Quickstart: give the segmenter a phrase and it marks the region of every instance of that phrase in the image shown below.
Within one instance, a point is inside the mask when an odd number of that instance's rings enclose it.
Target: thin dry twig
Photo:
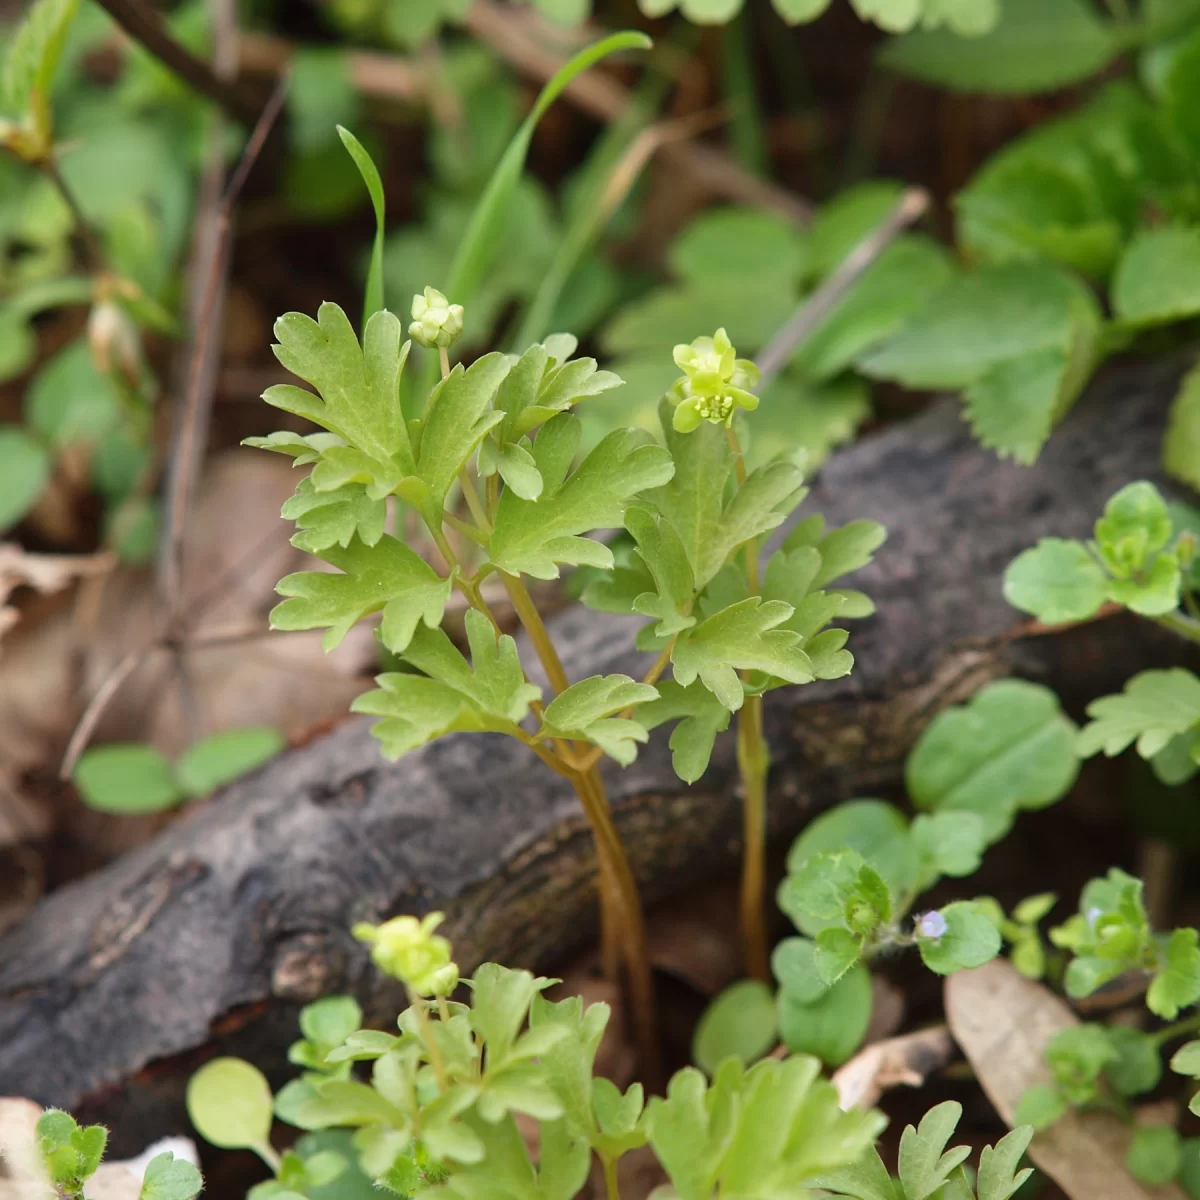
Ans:
[[[765,388],[784,366],[798,345],[823,321],[890,243],[904,230],[924,214],[929,204],[929,194],[922,189],[913,188],[906,191],[879,226],[858,244],[833,273],[801,303],[796,312],[762,351],[757,360],[760,376],[759,389]]]
[[[201,433],[211,404],[215,373],[210,364],[218,320],[217,301],[227,263],[234,206],[285,100],[287,76],[281,79],[257,123],[221,199],[217,242],[209,263],[200,318],[193,347],[183,417],[173,456],[167,491],[167,543],[161,564],[160,585],[169,615],[178,608],[183,555],[184,529],[203,449]]]
[[[690,142],[663,144],[661,151],[707,190],[731,200],[777,211],[800,224],[806,224],[812,217],[812,207],[788,191],[748,173],[725,154],[708,146]],[[563,55],[543,45],[534,28],[516,11],[489,0],[476,0],[467,14],[466,26],[474,36],[488,43],[515,69],[542,82],[551,78],[566,61]],[[621,116],[630,102],[629,91],[616,79],[599,71],[586,72],[570,82],[564,94],[583,111],[606,122]]]
[[[196,91],[214,101],[233,117],[246,124],[254,123],[259,114],[258,106],[230,79],[223,79],[217,70],[187,49],[170,34],[158,13],[138,0],[99,0],[100,4],[127,33]]]

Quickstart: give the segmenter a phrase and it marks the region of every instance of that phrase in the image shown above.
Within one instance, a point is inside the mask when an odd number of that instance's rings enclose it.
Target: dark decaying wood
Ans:
[[[441,908],[465,971],[487,956],[516,965],[544,966],[591,935],[594,922],[591,845],[570,791],[521,747],[490,736],[450,737],[393,765],[382,762],[365,722],[352,720],[196,808],[157,839],[94,876],[50,896],[0,948],[0,1094],[27,1096],[113,1125],[115,1152],[138,1151],[155,1136],[186,1129],[181,1090],[191,1069],[218,1051],[251,1057],[279,1082],[298,1004],[332,991],[353,990],[374,1019],[386,1022],[400,1006],[396,991],[380,981],[348,929],[356,921]],[[886,523],[891,540],[857,582],[878,601],[878,615],[854,628],[855,674],[848,680],[772,694],[767,721],[777,764],[771,779],[771,819],[776,835],[792,834],[820,806],[895,783],[905,750],[931,715],[997,675],[1015,672],[1061,684],[1078,700],[1113,688],[1140,666],[1181,654],[1151,627],[1122,619],[1101,621],[1067,635],[1020,636],[1023,619],[1002,600],[1000,581],[1005,564],[1040,535],[1084,535],[1104,498],[1131,478],[1157,477],[1163,416],[1176,374],[1167,368],[1113,371],[1084,399],[1032,469],[1005,464],[974,444],[951,404],[834,456],[800,512],[822,511],[835,524],[863,515]],[[618,819],[649,898],[662,897],[734,860],[738,826],[732,739],[725,734],[702,787],[682,789],[671,772],[665,736],[656,736],[632,769],[607,772]],[[553,621],[571,676],[618,670],[641,674],[629,622],[572,609]]]

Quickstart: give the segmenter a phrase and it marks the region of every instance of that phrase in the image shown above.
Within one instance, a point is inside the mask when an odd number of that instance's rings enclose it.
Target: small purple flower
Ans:
[[[1094,931],[1097,920],[1103,915],[1103,910],[1098,907],[1093,906],[1088,909],[1085,914],[1085,918],[1090,929]]]
[[[916,923],[916,930],[918,937],[936,940],[944,936],[948,930],[948,924],[941,911],[933,910],[919,917]]]

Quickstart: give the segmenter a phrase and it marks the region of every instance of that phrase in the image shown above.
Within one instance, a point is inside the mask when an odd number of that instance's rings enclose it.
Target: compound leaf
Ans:
[[[639,492],[665,484],[673,470],[670,458],[645,430],[619,429],[607,435],[584,459],[573,473],[566,474],[578,448],[581,430],[578,418],[565,412],[544,425],[533,444],[533,455],[545,487],[537,501],[523,499],[509,490],[501,498],[490,543],[491,560],[503,570],[544,579],[558,578],[560,563],[583,564],[607,568],[613,565],[612,552],[601,543],[578,535],[594,530],[620,527],[627,506]]]
[[[1165,747],[1171,739],[1192,729],[1200,722],[1200,679],[1184,668],[1146,671],[1132,677],[1121,694],[1099,698],[1089,705],[1087,711],[1092,721],[1080,731],[1077,742],[1078,753],[1086,758],[1102,750],[1109,756],[1116,755],[1136,741],[1138,753],[1144,758],[1151,758]]]
[[[438,575],[419,555],[394,538],[384,535],[375,546],[367,546],[356,538],[345,548],[329,545],[319,556],[344,573],[300,572],[283,577],[275,590],[287,598],[273,609],[270,616],[272,629],[296,630],[329,627],[323,643],[327,651],[338,646],[355,623],[371,613],[383,610],[382,636],[387,647],[397,653],[404,651],[422,619],[430,629],[439,627],[452,583]]]
[[[679,636],[671,653],[675,677],[685,688],[698,678],[728,710],[735,711],[741,707],[744,694],[738,670],[753,670],[797,684],[811,682],[815,677],[811,661],[802,648],[802,639],[793,631],[777,628],[792,616],[793,607],[780,601],[764,601],[759,597],[751,597],[721,610]]]

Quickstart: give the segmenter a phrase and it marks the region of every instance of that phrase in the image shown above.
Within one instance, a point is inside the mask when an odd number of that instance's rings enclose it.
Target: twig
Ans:
[[[247,125],[253,123],[258,115],[258,108],[233,81],[222,79],[216,70],[173,38],[158,15],[139,0],[99,0],[100,4],[127,33],[196,91],[214,101],[233,117]]]
[[[76,229],[84,244],[88,260],[88,266],[91,271],[101,271],[105,268],[106,258],[99,238],[94,228],[78,203],[78,199],[62,174],[58,164],[52,156],[48,156],[41,164],[41,169],[57,190],[70,210]]]
[[[426,66],[397,55],[358,49],[346,49],[341,52],[347,75],[356,91],[373,99],[408,105],[424,104],[429,93],[430,83]],[[241,34],[239,41],[239,61],[242,72],[249,75],[276,77],[285,70],[297,49],[296,45],[284,38],[258,32]]]
[[[127,652],[105,679],[90,700],[72,734],[65,751],[60,769],[60,779],[69,779],[78,760],[109,704],[121,687],[159,642],[160,636],[156,633]]]
[[[191,360],[183,416],[173,456],[167,491],[167,535],[166,550],[160,565],[160,587],[170,614],[178,607],[182,569],[184,528],[203,448],[200,432],[211,404],[215,374],[209,362],[217,323],[217,300],[228,256],[233,210],[241,190],[282,107],[286,93],[287,77],[282,77],[261,115],[221,198],[216,245],[210,259]]]
[[[882,223],[858,244],[821,286],[803,301],[795,313],[764,349],[757,359],[760,376],[759,389],[765,388],[784,366],[796,348],[827,316],[897,235],[923,215],[929,205],[929,196],[923,189],[913,188],[905,192]]]
[[[876,1104],[885,1090],[899,1086],[919,1087],[936,1071],[946,1066],[956,1055],[957,1047],[946,1025],[938,1025],[920,1031],[888,1039],[866,1046],[834,1073],[831,1080],[838,1092],[840,1107],[845,1110],[856,1107],[869,1108]]]
[[[662,146],[662,153],[711,191],[732,200],[771,209],[802,225],[811,220],[812,208],[802,200],[778,186],[752,176],[720,151],[697,143],[679,142]],[[489,0],[475,0],[465,22],[470,33],[492,46],[513,68],[542,82],[552,77],[566,60],[560,55],[544,48],[520,14]],[[628,90],[613,76],[590,70],[574,79],[564,94],[581,109],[602,120],[612,121],[621,115],[630,101]]]

